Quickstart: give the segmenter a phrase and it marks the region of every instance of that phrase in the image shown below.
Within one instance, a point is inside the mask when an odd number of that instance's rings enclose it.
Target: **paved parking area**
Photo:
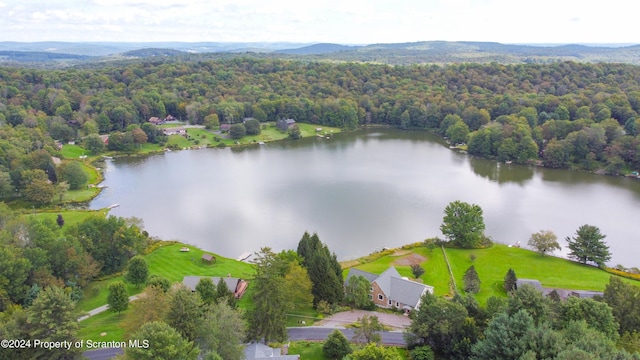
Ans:
[[[377,316],[381,323],[395,329],[403,329],[409,326],[411,321],[408,316],[403,315],[361,310],[353,310],[351,311],[341,312],[330,316],[314,324],[314,326],[317,326],[333,328],[341,328],[347,325],[355,322],[364,315]]]

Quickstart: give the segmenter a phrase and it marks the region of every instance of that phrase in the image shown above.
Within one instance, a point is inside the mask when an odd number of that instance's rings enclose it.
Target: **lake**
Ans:
[[[166,240],[175,239],[227,257],[236,258],[242,253],[258,251],[264,245],[276,250],[294,249],[305,231],[316,233],[340,259],[355,258],[386,247],[395,247],[442,235],[439,229],[448,202],[459,200],[480,205],[483,209],[487,235],[497,242],[525,246],[531,234],[542,229],[553,230],[564,249],[555,255],[567,255],[565,237],[574,235],[579,225],[590,224],[600,228],[613,256],[610,265],[622,264],[628,267],[639,267],[638,210],[640,203],[640,180],[611,177],[581,172],[530,167],[481,159],[451,151],[441,139],[434,134],[387,129],[374,129],[336,135],[330,139],[314,138],[270,143],[237,149],[210,149],[169,152],[144,158],[120,158],[106,163],[104,185],[108,186],[89,206],[94,209],[121,204],[109,214],[126,217],[134,216],[143,219],[145,229],[152,235]]]

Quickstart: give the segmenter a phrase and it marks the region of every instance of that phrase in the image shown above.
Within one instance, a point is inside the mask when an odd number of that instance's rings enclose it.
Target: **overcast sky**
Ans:
[[[256,0],[0,0],[0,41],[128,41],[133,42],[166,41],[194,42],[199,41],[224,42],[331,42],[345,44],[360,44],[438,40],[455,41],[493,41],[505,43],[640,43],[636,11],[638,4],[635,0],[611,0],[603,1],[581,0]]]

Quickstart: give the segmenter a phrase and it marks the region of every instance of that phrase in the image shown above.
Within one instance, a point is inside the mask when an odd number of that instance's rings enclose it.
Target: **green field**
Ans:
[[[202,261],[201,257],[205,252],[195,247],[181,244],[170,244],[159,248],[144,257],[149,267],[149,275],[155,274],[165,277],[172,283],[181,282],[184,276],[190,275],[199,276],[226,276],[230,273],[232,277],[245,278],[251,278],[254,272],[253,265],[218,256],[215,263],[209,264]],[[103,280],[94,281],[85,288],[83,298],[78,304],[78,309],[86,311],[105,305],[108,293],[108,285],[115,281],[124,281],[123,275]],[[125,283],[130,296],[136,294],[144,289]],[[240,302],[240,306],[249,300],[250,292],[246,292]],[[181,247],[188,247],[190,252],[180,252]]]
[[[53,210],[35,213],[35,215],[32,213],[28,213],[23,216],[34,216],[39,219],[49,219],[55,223],[58,214],[62,215],[65,222],[65,226],[71,226],[83,221],[88,218],[94,216],[106,217],[108,212],[106,209],[103,209],[94,211],[92,210],[57,211]]]
[[[108,311],[92,316],[87,319],[80,322],[80,328],[77,337],[79,340],[108,341],[122,341],[124,337],[124,330],[119,324],[125,319],[127,314],[130,310],[128,309],[119,314]],[[107,333],[103,336],[101,336],[102,333]]]
[[[551,256],[543,256],[533,251],[494,243],[492,247],[484,249],[460,249],[444,248],[453,271],[458,290],[462,292],[464,272],[473,264],[482,283],[480,292],[476,295],[476,299],[483,305],[490,296],[507,296],[503,287],[503,280],[509,268],[513,268],[518,278],[539,280],[543,287],[579,290],[588,290],[603,291],[612,275],[598,268]],[[433,286],[437,295],[451,295],[449,289],[449,274],[441,248],[436,248],[431,251],[424,247],[415,247],[409,250],[426,258],[420,265],[426,270],[420,279],[426,284]],[[394,265],[394,262],[408,254],[400,249],[370,261],[365,257],[349,263],[361,263],[355,268],[374,273],[379,274],[393,264],[401,275],[411,277],[410,267]],[[474,254],[476,258],[472,263],[469,254]],[[349,269],[344,269],[345,276]]]
[[[90,152],[87,150],[78,145],[74,145],[64,144],[61,149],[60,152],[61,156],[66,159],[77,159],[81,156],[84,155],[88,155]]]

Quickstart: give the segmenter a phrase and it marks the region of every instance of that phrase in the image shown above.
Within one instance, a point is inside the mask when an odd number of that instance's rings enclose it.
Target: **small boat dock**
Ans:
[[[250,258],[252,254],[251,252],[243,252],[237,259],[237,261],[244,261],[248,260],[249,256]]]

